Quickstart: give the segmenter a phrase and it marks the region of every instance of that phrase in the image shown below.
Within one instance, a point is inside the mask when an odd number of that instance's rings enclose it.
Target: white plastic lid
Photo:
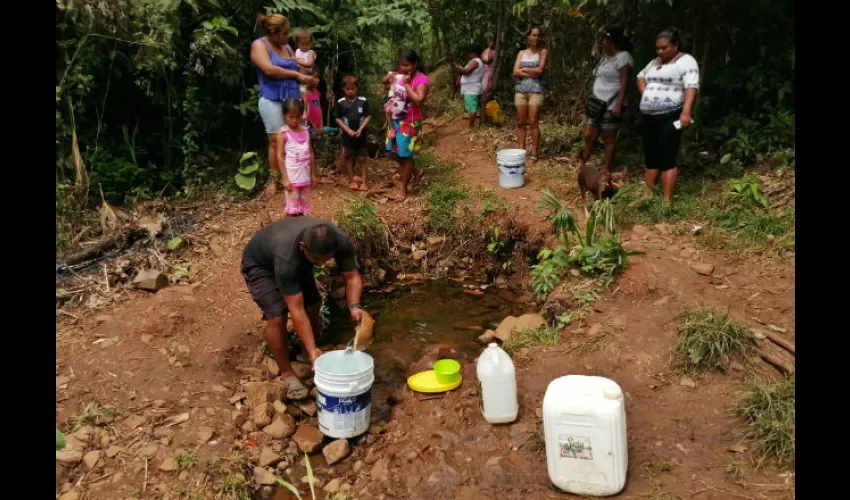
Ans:
[[[619,400],[623,398],[623,394],[619,387],[611,386],[613,387],[606,387],[603,391],[603,395],[606,399],[613,400]]]
[[[488,348],[497,348],[499,347],[498,343],[492,342],[488,344]]]

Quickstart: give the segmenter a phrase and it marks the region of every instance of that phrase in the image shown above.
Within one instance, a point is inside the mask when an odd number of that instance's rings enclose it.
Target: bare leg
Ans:
[[[660,171],[656,169],[646,169],[645,179],[646,187],[646,195],[650,197],[653,193],[654,189],[660,174]]]
[[[275,172],[280,172],[279,159],[277,152],[277,134],[267,134],[268,142],[268,159],[270,171]],[[266,193],[268,195],[274,195],[277,190],[277,181],[273,180],[272,184],[267,188]]]
[[[526,126],[528,122],[528,117],[529,105],[517,105],[516,107],[518,123],[517,128],[518,149],[525,150],[526,148]]]
[[[294,399],[298,399],[306,397],[308,391],[303,385],[293,371],[289,360],[288,337],[286,329],[286,320],[284,316],[280,316],[266,321],[265,330],[265,338],[276,362],[280,370],[281,379],[287,383],[287,397]]]
[[[605,160],[604,167],[604,172],[609,178],[613,170],[613,162],[615,151],[616,130],[602,130],[602,138],[604,145]]]
[[[672,168],[661,173],[662,190],[664,202],[671,202],[672,197],[679,173],[678,168]]]
[[[540,106],[533,106],[528,106],[529,111],[528,112],[529,126],[531,138],[531,155],[537,158],[539,151],[539,116],[541,108]]]
[[[398,195],[392,198],[393,201],[404,201],[408,194],[408,186],[413,172],[414,164],[413,158],[399,158],[399,162],[401,181],[400,191]]]
[[[600,133],[600,128],[589,126],[586,129],[584,137],[584,145],[580,157],[580,166],[583,166],[589,159],[592,153],[596,141]]]

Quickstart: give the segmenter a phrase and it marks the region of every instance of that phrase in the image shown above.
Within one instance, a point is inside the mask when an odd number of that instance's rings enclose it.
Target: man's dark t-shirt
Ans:
[[[349,272],[357,269],[354,245],[350,238],[333,223],[307,216],[302,216],[282,219],[263,228],[253,236],[243,251],[243,268],[258,267],[273,271],[281,294],[290,296],[295,295],[302,291],[301,284],[313,279],[313,264],[305,258],[299,247],[309,229],[321,224],[326,224],[337,234],[337,246],[333,253],[337,268],[342,272]]]

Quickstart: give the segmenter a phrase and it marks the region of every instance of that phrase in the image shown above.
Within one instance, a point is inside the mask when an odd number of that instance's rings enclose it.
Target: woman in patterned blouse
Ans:
[[[640,106],[643,122],[643,142],[646,167],[646,195],[651,196],[660,175],[662,186],[663,202],[669,205],[678,176],[676,160],[682,130],[692,125],[691,113],[699,85],[699,69],[696,60],[690,55],[683,52],[680,33],[675,27],[658,33],[655,43],[657,58],[650,62],[637,76],[637,87],[642,95]]]

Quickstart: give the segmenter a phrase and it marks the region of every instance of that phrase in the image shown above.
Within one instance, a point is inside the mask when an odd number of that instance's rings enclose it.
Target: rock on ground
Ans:
[[[73,449],[64,449],[56,452],[56,460],[61,463],[73,465],[78,463],[82,461],[83,455],[82,451]]]
[[[298,378],[302,380],[308,379],[312,378],[312,369],[310,365],[305,363],[297,362],[293,362],[291,365],[293,371]]]
[[[175,458],[169,457],[162,461],[158,468],[162,471],[169,472],[178,470],[179,466]]]
[[[253,473],[254,471],[254,478],[256,483],[260,485],[272,485],[276,484],[277,476],[276,478],[275,474],[262,467],[255,467]]]
[[[61,495],[58,500],[79,500],[81,497],[80,493],[75,490],[71,490]]]
[[[167,276],[159,271],[150,269],[140,271],[134,279],[133,284],[139,289],[155,292],[168,286],[169,281]]]
[[[248,404],[252,410],[262,403],[268,403],[272,404],[276,401],[282,400],[285,393],[286,388],[284,384],[268,382],[245,382],[243,386]]]
[[[205,426],[201,426],[198,431],[199,440],[202,444],[209,442],[212,438],[215,432],[213,428]]]
[[[377,461],[373,466],[370,472],[371,478],[384,482],[388,481],[389,477],[389,459],[383,458]]]
[[[298,446],[301,451],[309,454],[317,451],[322,444],[324,436],[315,426],[303,424],[299,425],[292,439]]]
[[[296,424],[294,418],[288,414],[276,414],[271,423],[263,428],[263,432],[274,439],[283,439],[290,436],[296,432]]]
[[[529,313],[519,317],[509,316],[504,319],[497,328],[494,335],[503,342],[507,342],[514,334],[520,331],[540,328],[546,326],[546,321],[541,315]]]
[[[281,457],[269,447],[263,447],[260,453],[258,461],[258,466],[260,467],[275,466],[281,461]]]
[[[328,482],[323,488],[326,493],[334,494],[340,491],[342,480],[339,478],[335,478]]]
[[[699,263],[696,264],[691,264],[691,269],[697,273],[701,275],[708,276],[712,276],[715,267],[713,264]]]
[[[90,451],[83,456],[83,462],[88,469],[93,469],[97,464],[99,460],[101,452],[100,450],[94,450]]]
[[[272,422],[273,406],[266,402],[261,402],[258,406],[252,407],[252,422],[259,428],[267,426]]]
[[[346,439],[339,439],[332,442],[323,448],[322,452],[328,465],[332,465],[344,459],[350,452],[350,445]]]

